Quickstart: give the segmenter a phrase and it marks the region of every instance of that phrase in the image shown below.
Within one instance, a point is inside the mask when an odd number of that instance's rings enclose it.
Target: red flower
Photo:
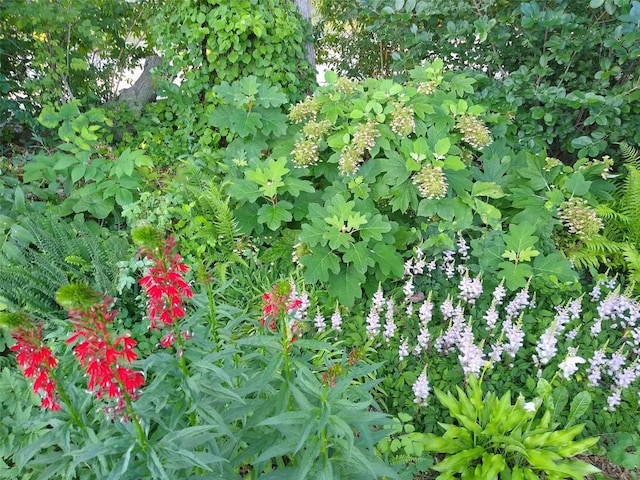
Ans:
[[[184,300],[193,297],[193,292],[188,282],[182,277],[190,268],[183,263],[180,255],[172,253],[176,242],[171,238],[165,241],[159,252],[155,251],[144,250],[146,257],[150,259],[153,264],[149,269],[144,277],[140,279],[139,283],[144,290],[148,297],[148,314],[150,321],[150,328],[155,328],[158,322],[168,326],[173,325],[175,321],[185,316]]]
[[[94,393],[97,399],[104,399],[115,400],[116,406],[112,412],[121,412],[126,405],[125,395],[134,400],[144,384],[144,377],[141,372],[136,371],[125,366],[136,360],[137,355],[134,349],[138,343],[127,334],[112,338],[106,326],[112,322],[117,314],[117,310],[111,310],[113,299],[105,297],[102,302],[97,304],[86,310],[69,310],[68,315],[74,327],[74,332],[67,340],[67,344],[75,344],[73,351],[76,358],[88,375],[87,389]]]
[[[277,318],[282,314],[292,312],[302,306],[302,300],[291,293],[291,288],[288,284],[282,283],[274,285],[270,291],[266,292],[262,295],[263,303],[261,325],[263,326],[268,325],[269,329],[275,331]]]
[[[16,359],[23,372],[24,377],[33,380],[32,388],[35,393],[40,395],[42,399],[41,404],[43,408],[56,411],[61,409],[56,393],[56,385],[53,375],[53,369],[58,363],[57,359],[50,349],[43,345],[42,340],[42,329],[39,325],[30,327],[19,327],[10,335],[16,340],[16,344],[11,347],[12,351],[17,352]]]

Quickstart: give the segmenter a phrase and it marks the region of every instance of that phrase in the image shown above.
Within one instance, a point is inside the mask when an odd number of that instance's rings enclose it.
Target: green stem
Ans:
[[[143,450],[146,450],[148,446],[148,441],[138,417],[133,408],[133,403],[131,398],[129,394],[125,390],[123,385],[121,385],[121,388],[124,393],[123,396],[127,408],[128,414],[132,421],[136,430],[139,442]]]
[[[54,379],[56,387],[56,392],[60,398],[67,408],[67,410],[72,422],[79,427],[84,428],[84,425],[81,419],[79,414],[74,407],[69,396],[63,388],[59,388],[60,382],[53,369],[50,369],[49,372],[50,377]]]
[[[320,432],[321,446],[321,454],[326,457],[328,445],[328,439],[326,429],[326,425],[322,427]],[[322,409],[324,410],[326,408],[326,404],[329,390],[329,385],[325,384],[323,386],[323,392],[321,400]]]
[[[288,328],[286,315],[283,315],[280,324],[281,324],[283,353],[285,377],[288,385],[291,381],[291,372],[289,352],[290,344],[288,334]]]
[[[211,283],[207,283],[207,295],[209,307],[209,317],[210,329],[213,341],[216,347],[216,351],[218,348],[219,338],[217,329],[216,314],[216,308],[213,290]]]

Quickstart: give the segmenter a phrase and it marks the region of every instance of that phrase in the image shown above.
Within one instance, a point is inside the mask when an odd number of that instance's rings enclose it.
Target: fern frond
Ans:
[[[39,214],[32,214],[21,222],[21,226],[30,235],[30,241],[24,241],[24,235],[19,238],[9,238],[0,255],[0,295],[12,309],[26,311],[39,318],[61,317],[60,307],[55,300],[55,293],[62,285],[75,281],[86,283],[96,290],[115,297],[118,271],[117,264],[128,256],[128,244],[123,238],[111,236],[104,238],[98,233],[93,232],[83,224],[70,222]]]
[[[620,142],[620,151],[621,151],[624,163],[628,163],[635,164],[637,168],[640,168],[640,153],[635,147],[631,145],[626,142]]]

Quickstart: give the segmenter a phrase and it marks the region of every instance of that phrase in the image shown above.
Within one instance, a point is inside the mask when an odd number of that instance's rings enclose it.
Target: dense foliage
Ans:
[[[567,163],[576,156],[594,156],[615,151],[615,144],[621,141],[638,143],[639,109],[638,71],[640,3],[632,0],[593,0],[586,6],[581,2],[445,1],[384,0],[352,1],[321,0],[318,5],[322,18],[320,37],[319,58],[346,75],[358,78],[393,75],[403,77],[411,68],[435,57],[443,58],[449,69],[473,72],[481,78],[482,88],[476,90],[484,105],[498,109],[510,117],[514,144],[538,151],[543,150]]]

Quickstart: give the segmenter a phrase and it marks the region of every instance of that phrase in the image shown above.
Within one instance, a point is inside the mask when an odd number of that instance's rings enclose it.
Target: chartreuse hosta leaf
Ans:
[[[457,396],[434,388],[435,395],[442,405],[446,407],[454,420],[452,424],[438,423],[444,431],[443,435],[412,433],[412,440],[426,451],[442,454],[446,457],[431,468],[441,474],[436,479],[515,480],[525,480],[543,478],[560,480],[565,478],[584,479],[586,475],[597,473],[598,469],[587,463],[571,458],[594,446],[599,441],[598,437],[585,438],[576,441],[576,437],[583,431],[584,424],[561,430],[554,430],[550,423],[551,413],[547,409],[540,418],[539,413],[543,404],[541,397],[526,404],[521,397],[512,403],[510,391],[498,398],[492,391],[483,396],[480,382],[474,377],[470,377],[465,388],[456,387]]]

